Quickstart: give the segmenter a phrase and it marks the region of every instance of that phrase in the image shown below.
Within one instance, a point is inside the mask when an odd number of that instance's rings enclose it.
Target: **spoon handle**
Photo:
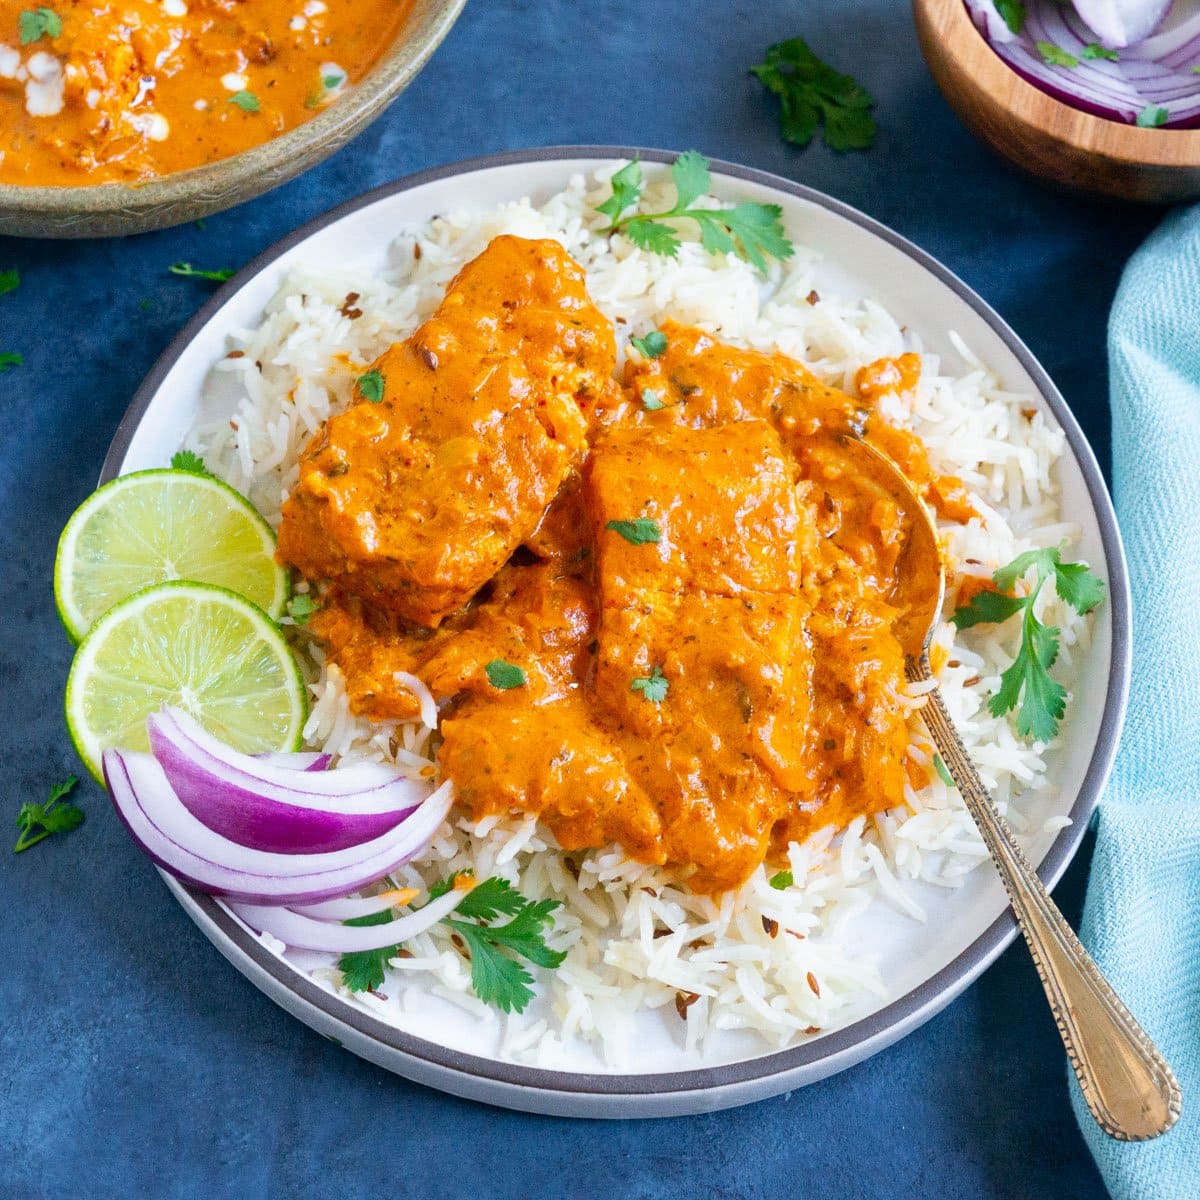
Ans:
[[[1063,917],[994,806],[935,688],[921,711],[925,723],[994,860],[1027,943],[1085,1102],[1101,1129],[1113,1139],[1140,1141],[1158,1136],[1170,1128],[1180,1116],[1182,1100],[1179,1084],[1159,1051],[1116,994]],[[920,683],[932,679],[927,655],[907,660],[909,680]]]

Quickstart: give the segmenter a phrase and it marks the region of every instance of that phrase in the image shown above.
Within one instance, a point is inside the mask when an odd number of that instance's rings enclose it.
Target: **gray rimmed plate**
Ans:
[[[984,970],[1012,940],[1016,929],[996,876],[985,866],[951,895],[930,889],[921,898],[930,915],[925,925],[880,914],[863,935],[863,949],[879,958],[887,993],[867,1015],[800,1045],[777,1051],[733,1036],[698,1058],[686,1055],[665,1024],[639,1030],[633,1069],[607,1070],[583,1044],[563,1069],[549,1070],[517,1064],[500,1053],[500,1031],[441,1002],[382,1015],[326,989],[261,943],[213,899],[166,881],[187,912],[226,957],[267,995],[317,1031],[398,1074],[456,1094],[517,1109],[584,1117],[670,1116],[729,1107],[794,1089],[862,1061],[933,1016]],[[1010,389],[1028,393],[1050,422],[1064,430],[1068,447],[1059,468],[1063,516],[1082,528],[1080,554],[1101,569],[1109,584],[1110,601],[1099,611],[1092,641],[1084,657],[1062,752],[1051,769],[1051,789],[1036,799],[1036,817],[1070,816],[1070,826],[1034,838],[1029,851],[1048,885],[1056,883],[1076,850],[1110,770],[1126,704],[1130,661],[1130,604],[1123,552],[1112,506],[1096,461],[1060,394],[1033,356],[995,312],[944,267],[884,226],[819,192],[764,173],[713,162],[714,189],[723,197],[779,203],[793,237],[822,249],[821,283],[844,295],[872,295],[952,364],[959,356],[948,333],[955,331]],[[513,153],[435,169],[378,189],[318,219],[263,254],[221,289],[178,336],[134,398],[105,461],[102,479],[167,461],[191,422],[208,368],[223,354],[229,330],[252,325],[289,270],[298,263],[377,270],[394,235],[441,212],[551,194],[573,174],[637,154],[646,162],[668,162],[674,155],[630,148],[568,147]]]

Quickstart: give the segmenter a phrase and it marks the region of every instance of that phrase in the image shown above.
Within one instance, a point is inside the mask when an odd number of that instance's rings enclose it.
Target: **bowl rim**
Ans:
[[[414,0],[413,10],[390,47],[358,83],[316,115],[266,141],[216,161],[135,182],[116,181],[79,186],[0,183],[0,215],[9,210],[47,216],[133,212],[170,206],[210,193],[237,195],[231,205],[250,198],[254,193],[241,194],[242,187],[260,177],[266,189],[274,185],[292,162],[305,162],[327,144],[333,152],[372,120],[414,80],[451,29],[468,0]]]
[[[964,0],[912,0],[920,28],[924,23],[937,38],[937,47],[970,84],[975,95],[984,96],[1023,126],[1082,153],[1098,155],[1126,166],[1185,170],[1200,169],[1200,129],[1145,128],[1104,118],[1073,106],[1033,85],[997,55],[969,16]],[[1188,157],[1188,162],[1179,162],[1181,152]]]
[[[269,951],[210,896],[190,890],[160,870],[165,882],[189,915],[229,961],[278,1004],[316,1030],[386,1069],[452,1093],[523,1111],[590,1117],[672,1116],[716,1109],[763,1098],[821,1079],[878,1052],[935,1015],[981,974],[1015,938],[1019,927],[1007,907],[983,933],[947,965],[906,994],[861,1019],[807,1043],[728,1064],[652,1074],[585,1073],[538,1068],[486,1058],[449,1048],[398,1029],[322,988]],[[1013,352],[1059,423],[1082,474],[1099,529],[1108,574],[1112,645],[1104,708],[1092,755],[1070,813],[1072,824],[1059,832],[1037,870],[1048,889],[1056,884],[1079,848],[1113,765],[1128,699],[1131,668],[1131,598],[1124,551],[1112,502],[1096,457],[1064,398],[1036,358],[998,313],[947,267],[881,222],[818,190],[768,172],[712,158],[712,172],[777,190],[835,213],[907,255],[976,312]],[[308,222],[260,254],[213,294],[168,346],[134,396],[114,436],[102,468],[100,485],[116,477],[141,421],[169,371],[199,331],[243,285],[293,247],[332,224],[387,197],[440,180],[506,166],[554,161],[640,160],[668,165],[678,152],[631,146],[567,145],[508,152],[469,159],[415,173],[369,191]]]

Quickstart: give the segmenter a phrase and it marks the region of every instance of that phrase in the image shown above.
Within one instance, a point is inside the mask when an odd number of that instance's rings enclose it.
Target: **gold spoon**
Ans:
[[[1011,830],[995,808],[950,719],[937,687],[929,692],[921,715],[996,865],[1033,958],[1085,1102],[1101,1129],[1113,1139],[1143,1141],[1167,1132],[1180,1116],[1182,1099],[1178,1082],[1161,1054],[1119,998],[1080,943],[1014,839]],[[906,675],[914,684],[933,680],[928,650],[942,608],[944,577],[937,533],[926,507],[898,466],[869,443],[848,435],[841,439],[858,477],[867,478],[896,500],[910,530],[897,564],[894,603],[902,614],[893,627],[906,658]]]

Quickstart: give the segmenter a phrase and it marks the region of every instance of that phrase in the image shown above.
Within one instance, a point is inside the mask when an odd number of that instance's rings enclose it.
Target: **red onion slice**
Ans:
[[[1160,26],[1174,0],[1072,0],[1075,10],[1093,33],[1108,47],[1123,48],[1144,40]]]
[[[412,889],[395,889],[370,897],[350,897],[328,900],[309,905],[289,905],[292,910],[305,916],[320,920],[344,921],[378,914],[411,902],[418,893]]]
[[[231,902],[230,909],[256,931],[277,937],[290,948],[339,953],[347,953],[374,950],[398,944],[427,930],[457,908],[470,889],[457,887],[418,910],[385,924],[369,926],[353,926],[317,920],[286,907],[268,907]]]
[[[268,752],[255,755],[256,761],[271,766],[305,772],[326,771],[332,760],[332,756],[326,753],[312,752]]]
[[[211,830],[253,850],[285,854],[316,854],[347,849],[384,835],[404,819],[429,792],[428,784],[408,779],[395,769],[375,769],[380,781],[357,792],[346,792],[342,771],[309,773],[283,769],[234,750],[205,732],[189,715],[168,707],[146,721],[151,748],[176,796],[185,807]],[[359,779],[366,784],[370,778],[359,772]]]
[[[253,904],[310,904],[360,891],[424,850],[449,811],[453,796],[450,782],[443,784],[394,829],[368,843],[337,852],[305,855],[270,853],[247,848],[207,828],[178,800],[158,762],[151,756],[108,749],[103,756],[105,779],[118,814],[139,846],[161,867],[197,889]]]

